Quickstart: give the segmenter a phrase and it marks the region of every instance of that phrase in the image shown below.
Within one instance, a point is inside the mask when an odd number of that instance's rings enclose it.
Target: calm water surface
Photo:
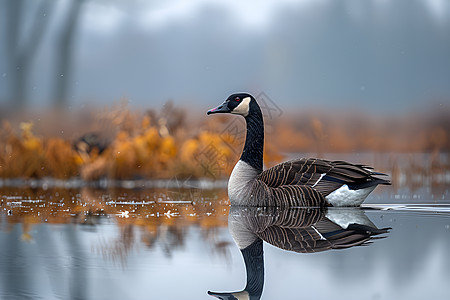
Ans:
[[[241,210],[229,207],[225,189],[204,190],[195,188],[180,189],[109,190],[46,188],[27,189],[18,187],[0,189],[0,299],[215,299],[206,292],[231,292],[243,290],[247,283],[246,263],[239,247],[256,239],[263,239],[264,254],[257,259],[264,265],[262,299],[450,299],[450,199],[447,187],[441,186],[382,188],[366,201],[367,205],[361,209],[331,209],[327,211],[275,210]],[[328,250],[324,243],[331,235],[348,233],[350,223],[377,229],[392,228],[366,239],[360,232],[360,240],[354,240],[354,245],[346,244],[339,250]],[[289,224],[294,217],[299,222]],[[235,224],[228,228],[229,219]]]

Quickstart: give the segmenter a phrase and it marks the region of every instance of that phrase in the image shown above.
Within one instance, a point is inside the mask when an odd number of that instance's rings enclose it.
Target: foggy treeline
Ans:
[[[6,33],[2,42],[6,47],[7,74],[10,86],[9,105],[14,108],[20,109],[27,105],[29,97],[30,85],[30,74],[36,59],[37,53],[45,39],[50,39],[54,53],[52,57],[53,61],[49,69],[41,70],[42,74],[52,73],[50,85],[52,92],[51,98],[55,107],[62,107],[68,100],[68,89],[71,76],[72,58],[78,20],[82,11],[83,0],[73,0],[65,7],[61,7],[60,1],[37,1],[33,3],[25,0],[3,1],[3,14],[6,24]],[[57,26],[52,26],[51,22],[58,22]],[[31,3],[34,9],[29,9]]]
[[[0,0],[0,113],[7,114],[6,108],[47,109],[53,106],[77,108],[90,104],[104,105],[125,97],[136,107],[154,108],[169,100],[179,103],[193,100],[207,108],[232,92],[245,91],[255,94],[265,92],[281,107],[332,110],[342,107],[367,111],[372,114],[412,112],[440,103],[448,104],[450,91],[448,86],[450,42],[448,32],[450,17],[447,1],[419,1],[397,0],[380,1],[288,0],[258,2],[250,1],[244,6],[232,1],[144,1],[140,0],[118,1],[92,0]]]

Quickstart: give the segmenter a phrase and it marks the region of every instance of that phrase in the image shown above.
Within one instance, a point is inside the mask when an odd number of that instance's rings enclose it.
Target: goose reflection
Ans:
[[[260,299],[263,291],[264,279],[263,241],[285,250],[301,253],[312,253],[325,251],[333,249],[344,249],[356,246],[366,245],[375,239],[385,237],[377,235],[388,233],[389,228],[378,229],[369,219],[360,208],[341,208],[319,209],[306,208],[246,207],[236,207],[232,206],[229,213],[228,224],[230,232],[243,257],[246,269],[247,281],[244,290],[235,292],[214,292],[208,291],[208,294],[222,300]]]

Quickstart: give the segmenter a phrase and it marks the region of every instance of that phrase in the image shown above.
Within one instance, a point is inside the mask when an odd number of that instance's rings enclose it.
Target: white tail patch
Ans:
[[[325,198],[330,204],[336,207],[349,206],[359,206],[374,189],[375,189],[376,185],[362,189],[354,190],[349,189],[347,185],[343,185],[343,186],[331,193],[327,196]]]
[[[350,224],[360,224],[365,225],[371,227],[376,227],[365,214],[364,210],[352,208],[347,208],[329,208],[326,213],[326,217],[334,223],[338,225],[344,229],[347,229]]]

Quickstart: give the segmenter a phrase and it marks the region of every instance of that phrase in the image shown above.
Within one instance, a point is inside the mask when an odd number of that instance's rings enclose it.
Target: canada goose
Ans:
[[[381,234],[387,234],[390,228],[378,229],[365,214],[363,210],[352,208],[338,208],[322,209],[263,207],[265,208],[231,206],[228,221],[229,230],[243,257],[246,269],[247,281],[244,290],[235,292],[214,292],[208,291],[208,294],[222,300],[248,299],[253,300],[260,299],[264,285],[264,272],[263,241],[281,249],[301,253],[310,253],[321,252],[336,249],[343,249],[370,244],[372,240],[385,237],[376,237]],[[332,219],[345,220],[344,225]]]
[[[335,206],[359,206],[373,189],[379,184],[390,185],[389,181],[378,177],[386,174],[374,172],[371,167],[342,161],[331,161],[319,159],[307,158],[296,159],[285,162],[263,171],[264,124],[261,110],[254,97],[246,93],[233,94],[221,105],[208,111],[207,114],[226,113],[237,114],[245,117],[247,129],[246,139],[242,155],[232,171],[228,184],[228,195],[232,205],[259,206],[295,206],[312,207]]]

